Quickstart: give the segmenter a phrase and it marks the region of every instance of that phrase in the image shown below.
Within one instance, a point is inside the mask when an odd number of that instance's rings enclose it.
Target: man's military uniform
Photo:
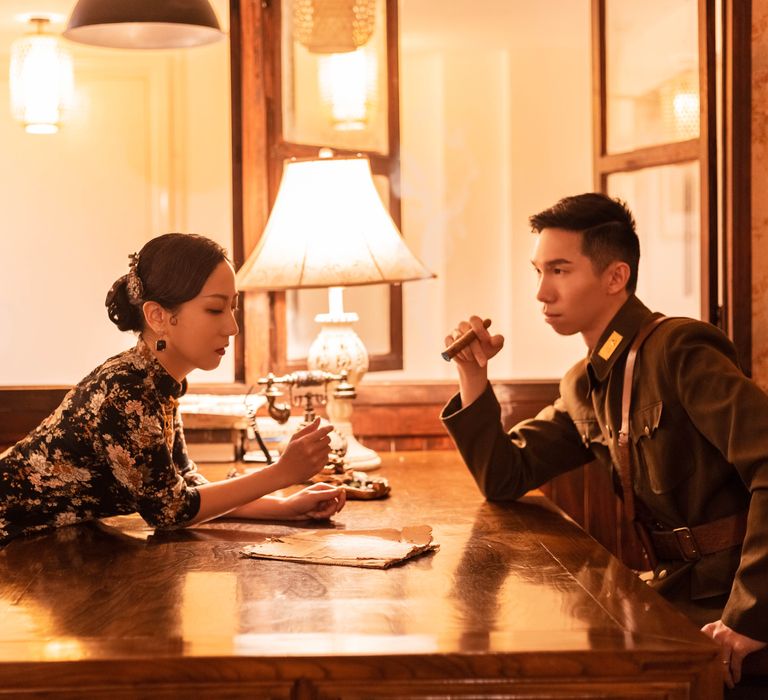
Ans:
[[[671,599],[698,601],[727,595],[722,621],[737,632],[768,642],[768,421],[768,396],[741,372],[733,344],[715,326],[687,318],[671,318],[660,325],[641,346],[635,363],[629,437],[635,496],[641,503],[652,528],[662,531],[698,526],[732,516],[747,518],[745,542],[710,554],[659,562],[671,574],[653,584]],[[630,344],[653,314],[633,295],[615,316],[589,356],[570,369],[560,383],[560,398],[532,419],[521,422],[506,434],[501,427],[501,409],[490,387],[471,405],[462,408],[458,394],[445,407],[441,416],[484,495],[491,500],[516,499],[555,476],[595,460],[617,470],[623,375]]]

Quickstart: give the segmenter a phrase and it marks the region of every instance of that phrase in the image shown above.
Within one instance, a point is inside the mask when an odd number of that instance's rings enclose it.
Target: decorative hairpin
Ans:
[[[143,302],[144,291],[143,284],[138,274],[137,268],[139,263],[139,253],[133,253],[129,255],[129,271],[126,277],[126,285],[129,301],[133,304],[137,305]]]

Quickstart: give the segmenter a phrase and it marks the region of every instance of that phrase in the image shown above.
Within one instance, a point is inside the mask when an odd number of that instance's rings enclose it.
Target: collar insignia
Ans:
[[[615,331],[614,330],[599,350],[598,354],[603,360],[608,361],[611,356],[623,339],[622,335]]]

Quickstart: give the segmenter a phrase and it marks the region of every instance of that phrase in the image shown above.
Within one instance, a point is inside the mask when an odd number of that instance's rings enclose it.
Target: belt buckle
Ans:
[[[693,534],[689,527],[679,527],[672,530],[675,536],[683,561],[692,562],[698,561],[702,557]]]

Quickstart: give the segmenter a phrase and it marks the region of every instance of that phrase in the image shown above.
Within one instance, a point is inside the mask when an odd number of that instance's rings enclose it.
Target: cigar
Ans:
[[[469,330],[462,335],[446,348],[441,354],[442,358],[448,362],[463,349],[478,338],[473,330]],[[483,322],[483,326],[487,329],[491,324],[491,319],[485,319]]]

